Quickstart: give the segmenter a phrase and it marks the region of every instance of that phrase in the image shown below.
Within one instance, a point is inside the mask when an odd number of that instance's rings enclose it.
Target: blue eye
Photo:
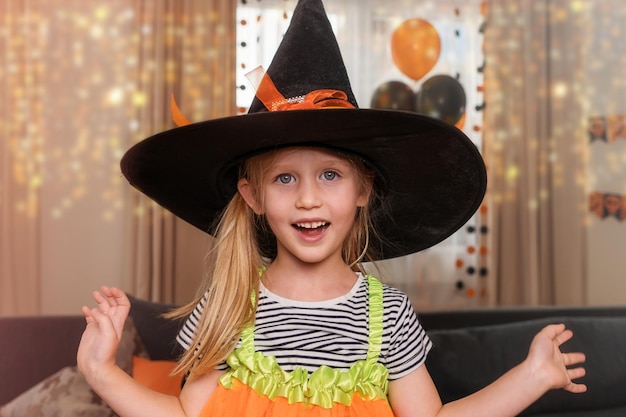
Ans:
[[[280,174],[275,180],[283,184],[287,184],[293,181],[293,176],[290,174]]]
[[[323,174],[323,178],[330,181],[336,179],[338,175],[335,171],[332,171],[328,170],[330,171],[325,171]]]

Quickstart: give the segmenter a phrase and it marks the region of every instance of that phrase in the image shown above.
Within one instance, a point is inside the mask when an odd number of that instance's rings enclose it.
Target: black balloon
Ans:
[[[376,89],[372,97],[370,107],[373,109],[387,109],[398,110],[415,111],[415,100],[414,93],[410,86],[400,81],[390,81],[382,84]]]
[[[416,95],[415,111],[444,121],[450,124],[456,124],[461,118],[465,112],[466,104],[466,96],[463,87],[455,78],[445,75],[436,75],[425,81]]]

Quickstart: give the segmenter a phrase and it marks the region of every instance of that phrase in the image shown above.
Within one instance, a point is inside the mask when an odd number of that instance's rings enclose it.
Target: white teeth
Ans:
[[[299,223],[295,223],[297,227],[301,228],[312,229],[321,227],[326,225],[326,222],[320,222],[322,221],[318,222]]]

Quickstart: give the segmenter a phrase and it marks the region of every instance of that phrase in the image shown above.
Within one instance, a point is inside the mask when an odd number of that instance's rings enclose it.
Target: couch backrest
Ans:
[[[562,307],[543,306],[539,307],[510,307],[482,308],[462,310],[418,312],[421,324],[427,330],[434,330],[451,329],[509,323],[555,317],[626,317],[626,307]]]
[[[504,324],[443,330],[435,330],[428,332],[434,345],[425,363],[445,403],[475,392],[493,381],[509,369],[524,360],[533,337],[541,328],[551,323],[563,323],[574,332],[574,338],[562,345],[563,351],[583,351],[586,355],[586,376],[580,380],[588,385],[588,392],[581,394],[572,394],[562,390],[552,390],[529,408],[524,414],[537,414],[558,411],[612,408],[626,405],[626,321],[626,317],[555,317]]]
[[[4,404],[52,374],[66,366],[76,365],[76,355],[79,342],[85,327],[85,318],[78,316],[53,317],[49,316],[17,317],[0,317],[0,404]]]

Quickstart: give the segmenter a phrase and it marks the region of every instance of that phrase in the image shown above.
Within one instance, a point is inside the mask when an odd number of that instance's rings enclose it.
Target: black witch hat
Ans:
[[[300,0],[295,8],[291,23],[266,73],[262,78],[248,114],[221,118],[190,124],[157,134],[136,144],[124,156],[121,162],[122,171],[132,185],[177,216],[212,235],[220,214],[236,192],[239,164],[249,156],[288,146],[315,146],[359,157],[376,171],[375,185],[383,200],[374,216],[375,226],[382,239],[372,243],[380,253],[380,260],[416,252],[439,243],[464,225],[479,207],[486,189],[486,173],[483,161],[475,145],[458,129],[441,121],[411,112],[387,110],[358,109],[336,39],[320,0]]]

